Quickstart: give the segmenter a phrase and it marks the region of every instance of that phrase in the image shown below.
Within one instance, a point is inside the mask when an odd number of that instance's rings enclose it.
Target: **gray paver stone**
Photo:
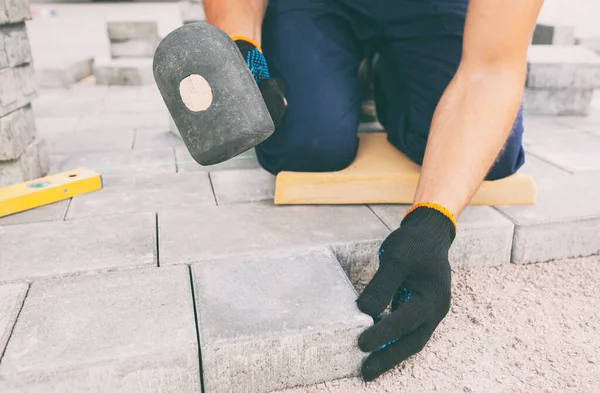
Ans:
[[[111,58],[152,58],[160,41],[158,37],[153,38],[143,39],[132,39],[124,41],[115,42],[111,42],[110,46]]]
[[[0,0],[0,10],[3,10],[0,13],[0,25],[11,23],[21,22],[26,20],[30,20],[32,16],[30,9],[30,1],[26,0]]]
[[[592,133],[584,132],[580,132],[572,130],[570,133],[565,133],[546,135],[533,135],[525,136],[525,150],[530,153],[562,168],[573,173],[593,171],[600,171],[600,136]]]
[[[203,171],[207,171],[214,172],[220,170],[247,169],[261,168],[256,156],[255,150],[251,149],[232,158],[224,162],[215,165],[203,166],[196,162],[185,147],[180,147],[175,150],[178,172]]]
[[[591,89],[600,87],[600,56],[592,51],[581,46],[563,46],[533,45],[529,47],[527,58],[528,68],[526,86],[531,88],[576,89]]]
[[[8,67],[13,67],[31,62],[32,58],[31,50],[25,25],[25,23],[20,23],[18,24],[4,26],[0,26],[0,69]]]
[[[101,91],[101,86],[99,86],[98,93],[82,94],[76,92],[74,86],[69,89],[45,89],[41,91],[39,96],[32,103],[33,108],[36,118],[62,118],[69,117],[92,116],[97,113],[104,99],[104,95]]]
[[[136,130],[134,144],[133,148],[136,150],[162,148],[167,147],[171,147],[175,148],[184,147],[184,143],[181,139],[170,132],[166,131],[162,128],[155,129],[144,129]]]
[[[103,181],[104,188],[97,192],[81,195],[73,199],[66,218],[78,218],[86,216],[94,216],[110,214],[146,212],[159,212],[167,209],[188,207],[194,209],[200,206],[215,206],[215,201],[207,173],[196,172],[198,173],[183,173],[139,175],[133,176],[104,176]]]
[[[526,88],[524,92],[523,105],[525,114],[544,115],[556,115],[563,116],[567,115],[580,116],[584,116],[589,113],[593,95],[593,89],[540,89]]]
[[[576,37],[576,44],[581,45],[599,54],[600,54],[600,36],[584,36],[580,37]]]
[[[123,41],[133,39],[139,39],[154,38],[158,37],[158,26],[156,21],[107,21],[107,33],[110,41]]]
[[[62,153],[78,153],[98,151],[110,151],[131,150],[134,138],[134,130],[111,130],[108,128],[101,132],[73,132],[69,133],[63,132],[45,134],[44,138],[48,141],[49,149],[53,154]]]
[[[96,78],[96,83],[102,85],[126,85],[128,86],[135,85],[139,86],[154,83],[154,79],[152,69],[152,59],[121,59],[123,58],[106,61],[97,61],[95,67],[94,73]]]
[[[46,141],[41,138],[36,138],[27,147],[19,159],[19,162],[23,175],[25,181],[36,179],[45,176],[49,171],[49,158]]]
[[[259,253],[271,250],[302,249],[383,239],[389,234],[389,230],[366,206],[275,206],[270,203],[256,203],[214,207],[204,207],[192,210],[188,209],[169,210],[159,214],[159,233],[161,265],[185,263],[223,256]]]
[[[496,266],[510,263],[513,236],[514,224],[500,213],[487,206],[467,206],[457,221],[457,234],[449,253],[449,258],[453,267],[465,267]],[[403,217],[410,207],[406,205],[374,205],[371,209],[392,229],[398,228]]]
[[[80,167],[84,167],[94,171],[98,172],[102,175],[115,174],[124,175],[143,174],[176,173],[174,153],[172,148],[164,148],[166,149],[123,151],[114,151],[92,152],[76,153],[68,155],[53,155],[55,159],[55,163],[54,170],[60,172]]]
[[[32,285],[0,367],[0,392],[29,392],[200,392],[199,362],[189,270],[185,267],[133,270],[38,281]]]
[[[274,194],[276,177],[262,168],[257,169],[241,170],[214,171],[210,174],[218,205],[226,205],[240,203],[273,200]]]
[[[532,40],[532,45],[573,45],[575,42],[575,27],[570,25],[559,25],[541,24],[537,24],[535,28]]]
[[[75,131],[102,131],[110,129],[114,131],[119,130],[134,130],[157,129],[165,129],[168,127],[166,118],[164,120],[164,111],[157,113],[102,113],[92,116],[83,116],[77,126]]]
[[[43,61],[36,63],[36,78],[38,86],[46,88],[66,88],[72,86],[86,77],[92,75],[94,71],[94,61],[93,57],[83,56],[79,58],[60,58],[44,59]]]
[[[513,243],[512,262],[519,264],[532,263],[597,254],[600,250],[600,185],[600,173],[594,172],[572,175],[538,159],[529,155],[522,172],[533,176],[538,187],[537,204],[526,206],[501,206],[497,208],[516,223]]]
[[[48,133],[68,133],[74,131],[76,127],[80,120],[79,116],[77,114],[73,114],[73,116],[69,117],[39,117],[35,118],[35,122],[37,134],[44,136]]]
[[[17,160],[15,161],[0,162],[0,187],[4,187],[20,183],[24,181],[23,172],[20,165],[20,162]]]
[[[379,249],[385,237],[384,235],[380,239],[361,241],[351,243],[330,245],[330,248],[349,278],[353,285],[365,285],[372,279],[378,268],[378,253]]]
[[[371,318],[359,311],[355,304],[356,293],[332,253],[321,249],[296,254],[284,252],[276,256],[231,258],[223,260],[205,261],[192,266],[196,296],[205,393],[250,393],[267,392],[292,386],[307,385],[339,378],[357,375],[364,355],[357,347],[358,335],[373,322]]]
[[[24,283],[16,283],[12,284],[0,285],[0,360],[2,352],[3,353],[10,336],[14,325],[21,308],[24,299],[28,289],[28,284]]]
[[[35,135],[36,127],[34,118],[31,106],[27,106],[12,112],[3,117],[0,117],[0,161],[16,160],[22,154]]]
[[[33,68],[29,65],[0,69],[0,86],[3,86],[0,90],[0,117],[4,116],[9,113],[31,102],[37,96]]]
[[[64,200],[36,208],[13,214],[8,216],[0,217],[0,225],[7,225],[24,224],[37,222],[54,221],[59,221],[63,219],[70,201],[71,200]]]
[[[82,220],[37,223],[18,225],[0,226],[0,236],[3,246],[0,250],[0,261],[1,281],[11,281],[38,277],[63,275],[79,272],[121,268],[136,266],[154,266],[156,262],[156,244],[155,215],[150,213],[145,214],[119,215],[89,218]],[[35,240],[28,246],[24,246],[23,239],[29,239],[35,233]]]

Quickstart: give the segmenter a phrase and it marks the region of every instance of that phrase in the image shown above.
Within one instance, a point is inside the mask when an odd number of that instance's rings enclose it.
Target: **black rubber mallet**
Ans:
[[[275,127],[259,88],[236,44],[224,31],[206,23],[191,23],[180,27],[167,35],[160,43],[155,52],[153,63],[153,72],[156,83],[171,116],[186,146],[194,160],[201,165],[214,165],[229,159],[254,147],[273,134]]]

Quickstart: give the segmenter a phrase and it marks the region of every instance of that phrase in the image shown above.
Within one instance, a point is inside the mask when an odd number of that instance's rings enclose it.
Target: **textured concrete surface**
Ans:
[[[457,235],[450,251],[449,258],[453,267],[476,267],[500,265],[510,263],[514,224],[500,213],[487,206],[468,206],[457,221],[458,227]],[[404,205],[373,205],[373,210],[391,230],[397,229],[409,206]]]
[[[13,328],[21,309],[22,304],[29,287],[27,283],[17,283],[11,284],[0,285],[0,362],[7,343],[12,333]]]
[[[524,114],[566,116],[585,116],[589,114],[591,104],[593,97],[593,89],[557,89],[547,88],[549,89],[525,88],[523,99]]]
[[[7,392],[40,391],[51,392],[77,391],[132,392],[164,391],[183,392],[200,392],[199,364],[189,272],[186,266],[160,269],[143,269],[33,282],[0,367],[0,391]]]
[[[108,38],[113,42],[120,42],[135,39],[152,39],[158,37],[158,25],[156,21],[134,21],[136,20],[128,21],[124,20],[118,21],[108,21],[106,25]]]
[[[18,159],[25,150],[34,137],[36,132],[36,127],[33,113],[30,105],[16,110],[0,118],[0,161],[5,161]]]
[[[31,62],[32,58],[32,55],[25,23],[17,23],[19,24],[4,25],[0,26],[0,69],[8,67],[13,67]]]
[[[216,207],[212,208],[208,207],[195,209],[180,209],[159,213],[159,221],[161,265],[192,262],[215,257],[258,253],[270,250],[282,250],[350,243],[384,238],[390,232],[366,206],[295,206],[279,208],[267,202]],[[203,226],[199,223],[211,223]]]
[[[170,132],[166,131],[162,128],[158,128],[154,129],[144,129],[136,130],[133,146],[133,149],[137,150],[152,149],[167,147],[171,147],[175,148],[184,147],[184,143],[181,139]]]
[[[20,22],[27,20],[31,18],[31,13],[28,1],[6,0],[0,0],[0,9],[4,10],[0,15],[0,24],[4,24]]]
[[[100,60],[96,62],[94,69],[94,74],[96,79],[96,83],[102,85],[130,85],[134,86],[147,85],[153,83],[152,64],[152,59],[138,59],[120,58],[109,60]]]
[[[600,340],[597,332],[600,328],[600,287],[596,284],[600,278],[600,257],[596,257],[525,266],[505,265],[501,267],[455,270],[453,277],[453,297],[451,311],[438,328],[424,350],[377,380],[367,384],[358,378],[343,379],[313,386],[284,390],[277,393],[426,393],[435,391],[456,393],[473,392],[566,392],[573,393],[594,392],[600,383],[600,376],[597,371],[600,360]]]
[[[5,115],[15,110],[24,106],[29,103],[37,96],[33,69],[31,65],[24,65],[17,67],[0,69],[0,85],[2,88],[0,91],[0,117]]]
[[[150,129],[166,129],[168,123],[164,118],[164,109],[159,111],[159,113],[128,113],[110,112],[106,104],[98,108],[97,114],[90,116],[82,116],[77,126],[75,131],[99,131],[101,132],[106,130],[117,131],[141,130]],[[127,105],[124,102],[120,105]],[[155,106],[153,109],[156,110]]]
[[[600,55],[588,49],[581,46],[561,46],[533,45],[529,47],[527,57],[528,69],[526,86],[530,88],[577,89],[587,89],[600,87]]]
[[[159,212],[175,208],[184,208],[195,209],[202,206],[215,206],[215,200],[207,173],[197,172],[198,173],[149,174],[145,175],[123,176],[108,175],[103,178],[104,189],[74,198],[68,212],[67,219],[102,215],[149,212]]]
[[[56,221],[63,220],[70,202],[70,200],[64,200],[59,202],[54,203],[11,215],[2,217],[0,219],[0,225],[6,225],[25,224],[37,222]]]
[[[154,39],[133,39],[120,42],[111,42],[111,58],[152,58],[160,41],[159,37]]]
[[[46,144],[44,139],[37,138],[30,143],[18,159],[4,162],[0,162],[0,187],[5,187],[41,177],[48,173],[49,169],[49,159]]]
[[[44,137],[48,143],[50,151],[54,154],[76,153],[81,152],[115,151],[131,150],[134,139],[134,130],[112,130],[108,129],[101,132],[92,132],[68,133],[64,132],[50,133],[45,134]]]
[[[176,154],[178,172],[199,171],[208,171],[213,172],[219,170],[242,169],[253,169],[260,168],[260,164],[258,163],[254,149],[252,149],[219,164],[207,166],[203,166],[196,162],[189,153],[186,147],[176,148],[175,154]]]
[[[275,176],[260,167],[259,169],[237,170],[215,171],[210,174],[216,197],[219,205],[224,205],[240,203],[273,200],[275,188]]]
[[[94,59],[89,56],[82,56],[77,58],[71,57],[62,57],[59,59],[54,56],[47,58],[36,59],[36,65],[35,69],[37,86],[45,88],[67,88],[87,77],[93,74],[94,64]]]
[[[527,136],[525,139],[528,152],[553,164],[572,173],[600,171],[600,136],[593,133],[571,131],[573,132],[550,135],[541,135]]]
[[[315,383],[338,378],[357,375],[364,354],[356,346],[359,333],[372,324],[372,319],[357,309],[355,291],[331,252],[326,249],[296,254],[283,252],[271,257],[236,257],[199,263],[192,266],[196,296],[205,388],[206,393],[236,392],[243,393],[266,392],[282,388]]]
[[[2,238],[2,247],[0,251],[0,282],[28,279],[33,279],[39,277],[64,275],[83,271],[113,269],[137,266],[156,266],[156,243],[155,214],[143,214],[97,217],[80,220],[33,223],[29,224],[0,226],[0,238]],[[31,233],[35,233],[35,247],[23,247],[23,239],[31,238]]]

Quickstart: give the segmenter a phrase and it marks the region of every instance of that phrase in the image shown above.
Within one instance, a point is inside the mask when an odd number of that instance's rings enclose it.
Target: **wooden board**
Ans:
[[[276,183],[274,203],[279,205],[292,204],[412,204],[420,173],[420,166],[414,163],[405,155],[388,142],[385,133],[371,133],[369,134],[359,134],[360,144],[356,159],[347,169],[334,172],[280,172],[276,179]],[[469,204],[473,205],[502,205],[535,204],[537,189],[532,177],[517,173],[504,179],[493,181],[484,181]]]

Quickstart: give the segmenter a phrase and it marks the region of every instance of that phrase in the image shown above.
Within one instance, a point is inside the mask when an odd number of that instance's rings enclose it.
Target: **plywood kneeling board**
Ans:
[[[334,172],[280,172],[277,176],[274,203],[279,205],[294,204],[412,204],[420,173],[420,167],[387,141],[385,133],[371,133],[369,134],[359,134],[360,142],[356,159],[348,168]],[[504,179],[493,181],[484,181],[470,202],[471,205],[508,205],[535,204],[537,188],[531,176],[517,173]]]

